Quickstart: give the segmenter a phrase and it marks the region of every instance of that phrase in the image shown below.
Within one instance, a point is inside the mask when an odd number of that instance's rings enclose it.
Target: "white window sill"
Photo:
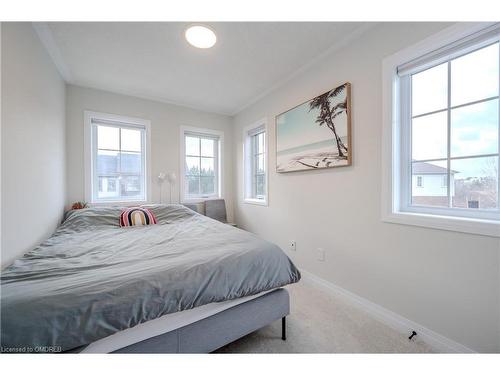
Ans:
[[[190,198],[186,198],[182,199],[181,204],[188,203],[194,204],[195,203],[200,203],[209,200],[225,199],[223,197],[215,196],[210,196],[212,197],[208,197]]]
[[[263,206],[267,206],[268,204],[267,200],[265,199],[246,198],[245,198],[244,201],[244,203],[250,204]]]
[[[459,217],[433,215],[427,214],[408,212],[395,212],[386,214],[381,218],[385,222],[424,227],[436,229],[481,235],[496,237],[500,237],[500,222],[495,220],[476,219]]]
[[[151,202],[144,200],[140,200],[142,201],[106,201],[92,202],[87,204],[91,207],[114,206],[135,206],[142,205],[151,204]]]

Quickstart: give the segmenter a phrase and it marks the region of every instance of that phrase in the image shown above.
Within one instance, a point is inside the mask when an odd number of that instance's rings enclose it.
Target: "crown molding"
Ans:
[[[134,90],[124,89],[119,89],[113,88],[103,85],[89,85],[85,83],[80,82],[77,80],[75,81],[69,84],[69,85],[85,89],[90,89],[104,92],[117,95],[121,95],[150,101],[169,105],[187,109],[206,113],[216,115],[224,116],[228,117],[232,117],[232,114],[229,112],[219,111],[209,108],[202,106],[195,106],[188,104],[173,101],[167,98],[164,98],[160,96],[149,95],[145,95],[141,93]]]
[[[247,102],[247,103],[231,113],[232,117],[236,115],[278,89],[296,77],[304,73],[310,69],[315,65],[326,59],[328,57],[345,47],[366,32],[376,26],[379,22],[369,22],[356,28],[339,41],[335,43],[322,53],[314,58],[286,77],[280,80],[268,89],[264,91]]]
[[[69,68],[66,64],[56,43],[54,39],[48,23],[44,22],[32,22],[32,26],[40,39],[47,52],[51,58],[57,69],[66,83],[73,83],[73,77]]]
[[[134,90],[126,90],[96,85],[90,85],[75,80],[68,66],[64,60],[47,22],[32,22],[33,27],[62,77],[66,83],[77,86],[115,93],[168,104],[220,115],[233,117],[242,111],[278,89],[294,78],[302,74],[314,66],[334,53],[345,47],[350,43],[378,24],[378,22],[371,22],[361,25],[349,33],[322,53],[311,60],[284,78],[278,81],[269,88],[254,97],[243,105],[232,111],[219,111],[201,106],[196,107],[190,104],[176,102],[165,97],[144,94]]]

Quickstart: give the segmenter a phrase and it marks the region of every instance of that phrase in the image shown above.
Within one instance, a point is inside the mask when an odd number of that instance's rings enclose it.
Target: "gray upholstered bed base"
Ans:
[[[279,289],[270,293],[223,311],[214,315],[173,331],[165,333],[120,349],[113,353],[209,353],[271,323],[288,315],[290,310],[289,295],[285,289]],[[285,332],[284,319],[283,320],[283,340]]]

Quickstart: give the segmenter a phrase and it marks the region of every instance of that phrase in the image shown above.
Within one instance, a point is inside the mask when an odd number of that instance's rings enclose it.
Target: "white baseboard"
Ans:
[[[353,293],[319,277],[307,271],[301,269],[302,275],[305,281],[310,281],[317,285],[338,296],[346,298],[374,317],[374,318],[400,332],[409,335],[414,329],[417,333],[417,338],[430,346],[438,352],[445,353],[475,353],[475,351],[465,346],[412,321],[383,307]]]

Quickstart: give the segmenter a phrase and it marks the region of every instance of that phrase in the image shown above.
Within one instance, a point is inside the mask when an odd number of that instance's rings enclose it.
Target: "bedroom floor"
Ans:
[[[216,353],[430,353],[434,351],[423,342],[409,341],[407,337],[373,318],[365,312],[344,299],[315,286],[309,281],[303,279],[298,283],[288,287],[291,298],[291,314],[287,318],[287,341],[281,341],[281,321],[276,321],[271,325],[246,336],[216,351]]]

